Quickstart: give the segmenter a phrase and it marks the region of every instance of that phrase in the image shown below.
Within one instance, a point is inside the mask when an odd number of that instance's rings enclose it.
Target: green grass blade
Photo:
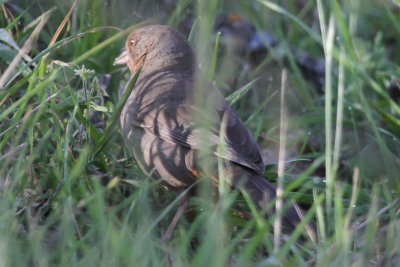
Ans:
[[[117,104],[111,117],[104,133],[101,138],[99,143],[95,149],[94,151],[93,157],[95,157],[104,147],[110,139],[112,135],[115,130],[115,126],[119,120],[120,115],[125,104],[132,92],[134,88],[136,82],[138,78],[142,68],[141,66],[136,73],[132,76],[131,77],[124,90],[124,92],[121,98]]]

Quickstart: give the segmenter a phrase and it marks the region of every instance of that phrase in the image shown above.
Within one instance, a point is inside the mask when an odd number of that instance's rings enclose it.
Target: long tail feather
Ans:
[[[232,167],[233,168],[231,174],[236,174],[231,177],[231,183],[235,188],[244,189],[254,202],[258,205],[261,210],[265,210],[269,207],[271,212],[266,213],[275,213],[275,205],[270,203],[276,199],[276,188],[261,175],[255,172],[237,165]],[[304,213],[297,203],[285,201],[284,210],[282,217],[282,224],[283,228],[290,232],[294,231],[298,224],[300,224],[304,219]],[[305,228],[311,240],[315,243],[317,234],[315,225],[313,221],[306,223]]]

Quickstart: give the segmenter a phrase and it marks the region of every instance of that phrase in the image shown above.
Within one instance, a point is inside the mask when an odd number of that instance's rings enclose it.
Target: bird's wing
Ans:
[[[177,101],[163,101],[162,96],[158,96],[156,101],[148,101],[149,104],[129,102],[127,104],[133,106],[127,110],[135,119],[130,121],[137,121],[130,127],[139,125],[152,133],[169,142],[171,142],[194,149],[211,152],[215,155],[247,167],[252,169],[260,173],[264,173],[264,166],[260,152],[257,144],[249,131],[232,108],[227,104],[221,95],[217,92],[214,99],[223,99],[217,103],[211,103],[211,108],[200,108],[192,103]]]
[[[192,121],[186,120],[184,128],[193,129],[186,142],[192,147],[199,149],[207,148],[211,150],[213,154],[253,169],[259,173],[264,173],[264,164],[258,146],[253,137],[247,128],[243,123],[234,110],[224,101],[222,107],[216,110],[212,116],[207,112],[199,118],[195,118],[195,120],[201,120],[206,116],[212,120],[204,122],[204,127],[196,127],[197,123],[196,124]],[[201,114],[202,112],[196,108],[190,107],[194,110],[194,114]],[[172,132],[176,132],[174,129]]]

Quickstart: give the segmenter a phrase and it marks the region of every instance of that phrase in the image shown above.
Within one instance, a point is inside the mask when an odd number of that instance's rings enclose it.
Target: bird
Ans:
[[[167,188],[179,192],[190,187],[201,177],[210,177],[216,185],[222,178],[234,189],[246,192],[260,210],[266,210],[268,205],[276,198],[276,188],[263,175],[265,166],[258,146],[253,136],[237,114],[214,85],[201,75],[193,49],[186,38],[176,30],[166,25],[149,25],[133,30],[127,38],[123,52],[115,60],[113,65],[127,65],[132,75],[141,69],[138,79],[121,112],[120,121],[123,138],[126,145],[131,151],[138,164],[144,173],[159,181]],[[295,202],[290,202],[282,217],[282,226],[291,233],[304,218],[304,213]],[[181,200],[179,208],[165,235],[168,239],[189,201],[186,197]],[[307,223],[305,228],[312,241],[316,238],[314,225]],[[271,208],[268,215],[272,215],[275,211]],[[222,166],[222,171],[218,171],[218,166]]]

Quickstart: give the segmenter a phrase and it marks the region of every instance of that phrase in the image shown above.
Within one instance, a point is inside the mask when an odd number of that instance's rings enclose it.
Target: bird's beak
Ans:
[[[126,50],[125,48],[122,53],[114,60],[113,65],[122,65],[127,64],[129,59],[129,55],[127,51]]]

